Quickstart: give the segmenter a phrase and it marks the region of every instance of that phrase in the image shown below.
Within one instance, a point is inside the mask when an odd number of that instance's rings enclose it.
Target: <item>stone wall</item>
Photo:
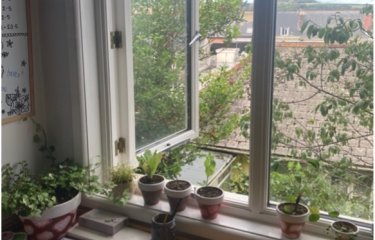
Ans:
[[[297,79],[288,81],[284,75],[277,69],[275,69],[274,77],[274,98],[282,102],[287,103],[293,113],[293,117],[284,121],[282,126],[278,129],[291,139],[296,139],[295,129],[298,127],[318,131],[323,123],[323,119],[319,111],[316,111],[316,107],[327,95],[308,85],[304,86],[299,85],[302,82]],[[371,132],[367,129],[349,124],[345,129],[336,129],[336,131],[347,132],[349,136],[354,135],[353,139],[348,141],[346,145],[342,145],[342,153],[338,156],[332,158],[329,160],[337,160],[344,156],[350,157],[354,163],[360,166],[372,168],[373,164],[373,138]],[[238,151],[238,150],[246,152],[249,148],[249,140],[241,135],[240,129],[237,129],[230,138],[220,142],[218,146]],[[320,77],[312,82],[315,85],[323,88],[330,92],[337,94],[346,91],[343,86],[344,81],[354,82],[356,79],[354,73],[347,73],[339,82],[331,83],[321,82]],[[277,50],[283,58],[288,57],[301,57],[302,48],[307,45],[299,43],[295,44],[285,43],[277,45]],[[246,95],[243,99],[237,101],[233,104],[232,111],[240,113],[250,109],[250,80],[246,87],[247,88]],[[306,144],[300,140],[292,140],[288,145],[279,145],[273,153],[288,156],[292,148],[304,148]],[[322,71],[323,78],[326,78],[330,70],[336,68],[336,63],[332,63],[329,68]],[[302,68],[301,73],[304,77],[308,65],[306,59],[302,59]],[[318,141],[314,145],[318,146],[315,150],[319,150],[323,144]],[[358,138],[359,133],[367,134],[370,136]],[[335,46],[341,52],[345,51],[342,46]],[[316,43],[315,47],[321,47],[322,43]],[[348,120],[355,122],[355,119]]]

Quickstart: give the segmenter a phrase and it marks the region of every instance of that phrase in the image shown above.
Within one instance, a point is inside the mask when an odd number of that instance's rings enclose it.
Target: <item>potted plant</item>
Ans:
[[[330,230],[334,233],[335,239],[336,240],[355,240],[359,231],[359,230],[358,226],[351,222],[342,220],[336,220],[338,221],[334,221],[329,227],[328,230]]]
[[[306,221],[308,220],[312,222],[318,221],[320,217],[319,210],[315,208],[311,208],[311,212],[309,207],[305,205],[300,203],[301,195],[299,195],[295,202],[287,202],[278,204],[276,208],[277,214],[279,218],[281,229],[284,236],[290,239],[294,239],[299,238]]]
[[[210,186],[204,186],[198,188],[195,193],[195,198],[198,203],[200,210],[202,218],[211,220],[216,218],[217,216],[224,198],[224,191],[218,187]],[[206,178],[207,176],[206,184],[208,184],[208,178],[214,173],[215,169],[215,163],[214,158],[212,154],[208,154],[204,162],[205,168]]]
[[[2,165],[2,209],[5,213],[18,215],[30,239],[42,240],[47,239],[59,239],[63,237],[68,230],[76,222],[76,212],[81,200],[81,193],[98,193],[102,191],[102,187],[97,176],[93,174],[93,167],[82,167],[69,160],[57,162],[53,154],[55,149],[52,145],[48,145],[45,131],[40,125],[34,121],[36,128],[36,133],[33,141],[39,144],[39,150],[44,153],[47,159],[52,161],[52,165],[48,171],[39,175],[32,175],[26,162],[19,162],[13,165],[9,164]]]
[[[167,196],[169,203],[171,211],[173,211],[177,206],[177,212],[183,211],[186,207],[186,203],[192,191],[192,185],[189,181],[185,180],[180,180],[176,179],[178,180],[173,180],[168,182],[165,186],[164,191]]]
[[[134,190],[133,180],[135,176],[135,174],[133,170],[130,166],[124,164],[120,164],[113,168],[112,169],[110,173],[111,179],[111,180],[114,185],[112,189],[112,197],[114,201],[118,203],[125,204],[132,194],[133,194]]]
[[[146,205],[154,205],[158,203],[160,199],[162,191],[164,187],[164,183],[165,181],[163,176],[155,174],[156,171],[160,163],[163,156],[162,152],[155,152],[157,151],[151,152],[150,150],[146,150],[143,155],[136,157],[139,162],[139,166],[142,170],[145,175],[138,180],[138,186],[141,191],[144,201]]]

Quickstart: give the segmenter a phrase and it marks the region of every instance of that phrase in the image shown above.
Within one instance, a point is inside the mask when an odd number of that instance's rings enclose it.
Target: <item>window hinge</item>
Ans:
[[[115,141],[115,156],[119,155],[117,154],[120,153],[124,153],[125,151],[125,138],[120,137],[119,139]]]
[[[115,48],[122,48],[122,32],[120,31],[112,31],[114,32],[110,32],[111,43],[111,47],[112,49]]]

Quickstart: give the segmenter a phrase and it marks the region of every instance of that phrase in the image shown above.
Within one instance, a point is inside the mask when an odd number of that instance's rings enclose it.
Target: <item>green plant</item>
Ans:
[[[210,153],[206,156],[206,158],[204,162],[205,171],[206,177],[206,185],[208,185],[209,181],[209,177],[213,174],[215,170],[216,164],[214,160],[214,156]]]
[[[73,163],[65,161],[56,165],[43,174],[34,176],[30,173],[27,162],[23,161],[13,165],[9,164],[2,165],[2,208],[5,212],[22,216],[38,216],[46,209],[54,205],[62,203],[71,199],[79,192],[83,192],[87,194],[102,193],[102,187],[97,176],[89,174],[93,170],[88,167],[82,167]]]
[[[44,209],[51,207],[56,204],[56,197],[50,195],[36,179],[29,173],[28,165],[24,160],[12,166],[9,164],[2,165],[2,210],[7,213],[14,214],[21,216],[36,215],[40,215]]]
[[[152,177],[155,173],[163,157],[163,153],[161,152],[156,152],[158,151],[151,152],[151,150],[147,150],[142,154],[144,155],[137,156],[137,160],[139,161],[139,165],[140,167],[146,175],[148,178],[152,178]]]
[[[87,194],[100,193],[104,193],[105,185],[101,184],[98,177],[94,172],[97,166],[90,166],[84,167],[77,164],[70,160],[65,160],[58,163],[53,155],[55,147],[51,145],[48,145],[46,132],[40,124],[32,120],[36,129],[33,141],[39,145],[39,151],[45,154],[45,158],[52,161],[49,170],[39,175],[31,175],[28,164],[24,161],[13,164],[6,164],[2,166],[2,208],[5,212],[22,216],[39,216],[45,209],[64,202],[75,196],[79,191]]]
[[[112,169],[110,174],[111,176],[111,180],[114,184],[118,184],[129,183],[133,181],[135,175],[134,174],[134,170],[129,166],[124,164],[120,164]]]

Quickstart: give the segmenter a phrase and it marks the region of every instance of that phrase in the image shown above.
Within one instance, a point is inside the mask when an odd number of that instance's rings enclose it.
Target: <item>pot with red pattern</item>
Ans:
[[[201,213],[202,218],[211,220],[216,218],[219,212],[222,203],[224,198],[224,194],[223,190],[217,187],[209,186],[205,186],[197,189],[195,193],[195,199],[197,200]]]
[[[308,207],[302,204],[290,203],[281,203],[277,205],[276,209],[279,219],[282,232],[284,236],[290,239],[295,239],[300,237],[303,227],[308,218],[310,211]]]
[[[76,215],[77,209],[81,201],[81,193],[78,193],[75,197],[63,203],[54,206],[45,210],[40,217],[20,217],[20,219],[23,224],[24,229],[28,236],[28,240],[58,240],[62,238],[66,234],[70,227],[76,223]]]

